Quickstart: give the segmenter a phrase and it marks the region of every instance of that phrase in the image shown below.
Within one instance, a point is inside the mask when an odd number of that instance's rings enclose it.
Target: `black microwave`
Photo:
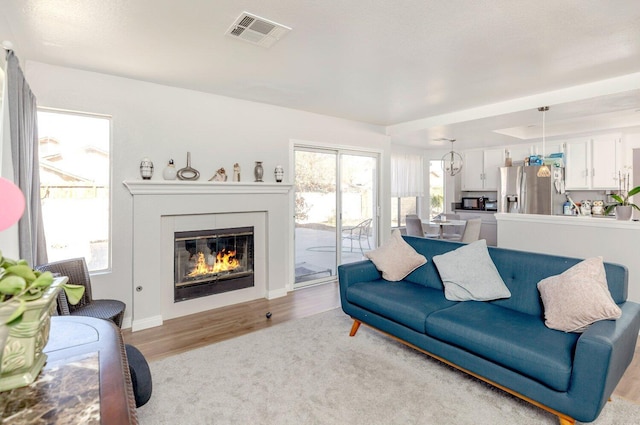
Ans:
[[[462,209],[475,210],[485,210],[485,197],[462,197],[461,207]]]

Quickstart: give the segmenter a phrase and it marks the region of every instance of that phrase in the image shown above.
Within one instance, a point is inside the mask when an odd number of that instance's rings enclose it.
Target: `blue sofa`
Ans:
[[[640,326],[640,304],[627,301],[628,273],[624,266],[605,263],[607,282],[613,299],[623,312],[618,320],[605,320],[594,323],[583,333],[566,333],[545,327],[543,306],[536,284],[545,277],[559,274],[581,261],[579,259],[489,247],[489,254],[511,294],[510,298],[486,302],[469,301],[457,302],[446,300],[443,285],[432,258],[465,245],[457,242],[404,236],[405,241],[427,258],[428,262],[397,282],[386,281],[370,260],[340,266],[338,271],[342,309],[355,320],[350,335],[355,335],[361,323],[388,334],[417,349],[557,415],[561,425],[592,421],[596,419],[632,360]],[[473,267],[472,263],[460,267]]]

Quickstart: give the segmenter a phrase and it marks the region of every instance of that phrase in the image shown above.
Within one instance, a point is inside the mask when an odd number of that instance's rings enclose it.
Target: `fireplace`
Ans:
[[[174,232],[174,302],[184,301],[200,297],[247,288],[254,286],[254,227],[238,227],[234,228]]]

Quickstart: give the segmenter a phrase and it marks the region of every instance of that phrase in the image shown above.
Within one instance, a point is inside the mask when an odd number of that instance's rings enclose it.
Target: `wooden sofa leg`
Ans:
[[[567,417],[559,416],[558,415],[559,421],[559,425],[575,425],[575,419]]]
[[[361,322],[357,320],[354,320],[349,336],[354,337],[357,332],[361,324]],[[563,423],[562,425],[564,425]]]

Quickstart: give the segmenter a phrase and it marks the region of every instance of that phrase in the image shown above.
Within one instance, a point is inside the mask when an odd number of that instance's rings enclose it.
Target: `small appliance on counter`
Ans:
[[[461,208],[465,210],[485,210],[485,199],[484,195],[479,197],[462,197],[461,204]]]

